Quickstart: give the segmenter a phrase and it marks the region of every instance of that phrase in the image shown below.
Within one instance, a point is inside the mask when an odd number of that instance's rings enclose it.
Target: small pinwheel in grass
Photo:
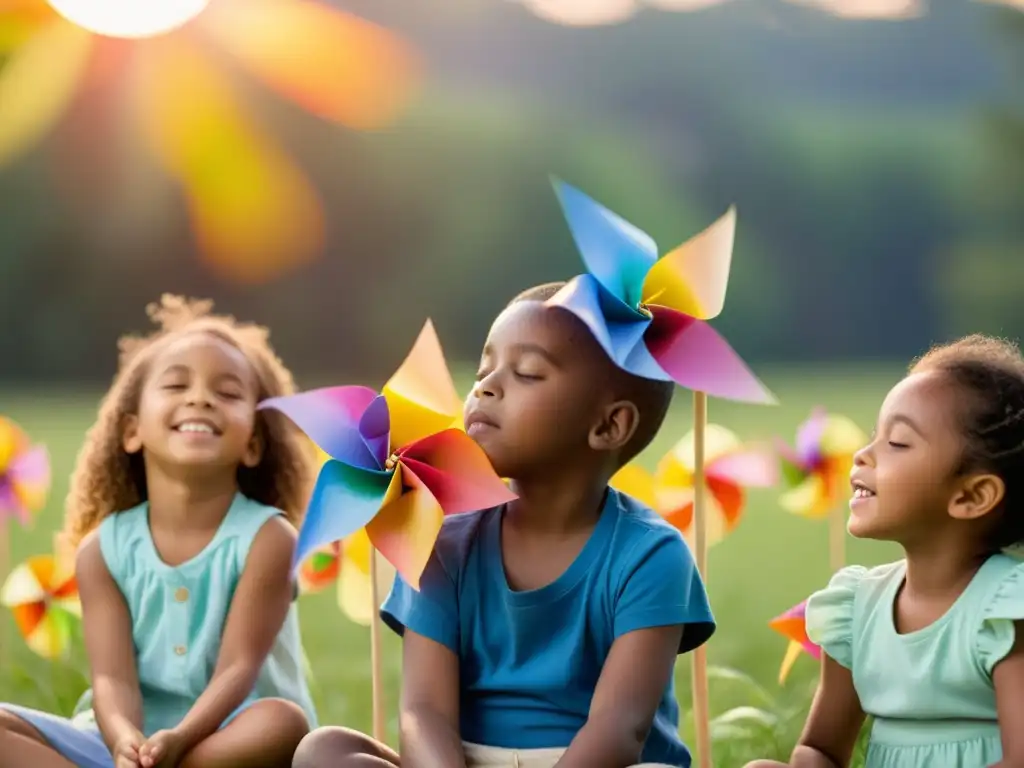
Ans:
[[[445,515],[488,508],[511,500],[515,496],[495,473],[483,451],[458,426],[462,408],[432,324],[428,321],[404,363],[383,389],[383,395],[363,386],[330,387],[265,401],[260,407],[278,410],[289,418],[330,457],[321,470],[297,541],[296,562],[300,563],[319,547],[345,539],[365,527],[370,543],[393,565],[409,585],[416,589]]]
[[[370,573],[372,545],[365,528],[357,531],[343,541],[318,549],[303,562],[299,572],[300,591],[304,594],[321,592],[333,583],[337,584],[337,601],[340,609],[353,623],[369,626],[375,614],[373,606]],[[376,579],[380,594],[386,593],[394,577],[395,569],[386,559],[378,557]]]
[[[727,343],[705,320],[718,316],[724,305],[736,225],[734,208],[701,233],[659,259],[657,244],[646,234],[568,184],[555,180],[554,184],[571,231],[588,272],[573,279],[548,302],[571,311],[584,322],[613,361],[628,372],[649,379],[673,381],[686,388],[720,398],[761,403],[774,403],[774,398]]]
[[[806,630],[805,618],[806,600],[768,622],[771,628],[785,637],[790,641],[781,666],[778,680],[780,685],[784,684],[792,668],[801,652],[805,652],[814,658],[820,660],[821,654],[820,648],[809,640]]]
[[[297,577],[300,594],[306,594],[320,592],[331,584],[339,575],[341,562],[340,543],[336,542],[318,548],[302,561],[298,570]]]
[[[0,416],[0,526],[6,525],[8,519],[14,517],[24,526],[29,523],[33,514],[38,512],[44,505],[49,491],[51,475],[48,450],[43,446],[31,444],[27,436],[13,421]]]
[[[0,590],[0,603],[12,610],[16,624],[30,649],[44,658],[53,659],[62,656],[69,648],[73,623],[81,617],[81,610],[73,569],[50,554],[33,557],[13,570]]]
[[[778,482],[777,462],[773,453],[766,448],[744,445],[733,432],[717,424],[707,424],[705,434],[705,482],[709,492],[708,545],[716,544],[735,528],[741,517],[746,500],[746,487],[770,487]],[[695,436],[691,430],[660,460],[654,475],[635,464],[626,465],[612,478],[611,485],[639,499],[656,510],[689,539],[692,535],[694,506]]]
[[[865,445],[868,438],[854,422],[845,416],[827,413],[823,408],[816,408],[808,419],[798,427],[795,449],[779,441],[779,451],[782,462],[782,476],[789,489],[780,499],[780,505],[794,514],[813,519],[824,519],[849,492],[849,477],[855,452]]]

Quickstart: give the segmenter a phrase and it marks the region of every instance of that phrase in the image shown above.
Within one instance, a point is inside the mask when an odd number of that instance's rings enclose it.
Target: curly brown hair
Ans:
[[[147,314],[159,329],[147,336],[126,336],[119,341],[119,368],[111,387],[100,403],[97,420],[87,433],[85,443],[78,456],[66,502],[62,547],[73,548],[108,515],[132,508],[148,498],[142,454],[127,454],[122,445],[126,418],[137,413],[141,392],[154,358],[173,341],[192,333],[209,333],[239,349],[252,364],[258,383],[258,401],[295,392],[293,376],[271,349],[267,328],[238,322],[232,317],[211,314],[212,302],[164,294],[159,303],[147,305]],[[256,411],[256,433],[262,447],[262,458],[256,467],[239,466],[238,483],[241,492],[255,501],[282,510],[291,523],[298,528],[307,503],[316,465],[313,445],[288,420],[275,411]]]

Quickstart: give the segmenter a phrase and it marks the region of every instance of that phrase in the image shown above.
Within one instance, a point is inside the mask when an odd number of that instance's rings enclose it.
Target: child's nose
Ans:
[[[873,448],[873,440],[860,449],[854,454],[853,458],[855,466],[873,466],[874,461]]]

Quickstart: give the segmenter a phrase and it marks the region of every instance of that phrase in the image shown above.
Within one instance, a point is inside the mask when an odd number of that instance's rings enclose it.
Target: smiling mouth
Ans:
[[[853,491],[853,498],[858,499],[866,499],[875,497],[877,493],[859,481],[855,481],[851,484]]]
[[[185,434],[199,434],[215,436],[219,436],[222,432],[212,423],[205,420],[186,420],[174,426],[173,431]]]

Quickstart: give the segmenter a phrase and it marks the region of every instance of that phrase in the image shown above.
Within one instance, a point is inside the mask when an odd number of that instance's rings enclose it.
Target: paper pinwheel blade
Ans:
[[[462,423],[462,404],[446,363],[441,345],[432,323],[428,320],[423,327],[406,359],[384,387],[382,393],[387,402],[392,422],[392,450],[397,451],[418,440]]]
[[[780,685],[784,684],[791,670],[801,653],[806,653],[816,659],[820,659],[821,655],[820,647],[811,642],[807,635],[805,619],[806,601],[803,601],[770,621],[768,626],[789,640],[786,653],[780,667],[779,680]]]
[[[828,413],[818,406],[798,428],[794,448],[790,448],[780,441],[779,452],[782,474],[788,489],[780,498],[780,505],[789,512],[812,519],[824,519],[841,501],[849,490],[849,474],[852,468],[855,454],[867,441],[867,437],[853,421],[844,416]]]

